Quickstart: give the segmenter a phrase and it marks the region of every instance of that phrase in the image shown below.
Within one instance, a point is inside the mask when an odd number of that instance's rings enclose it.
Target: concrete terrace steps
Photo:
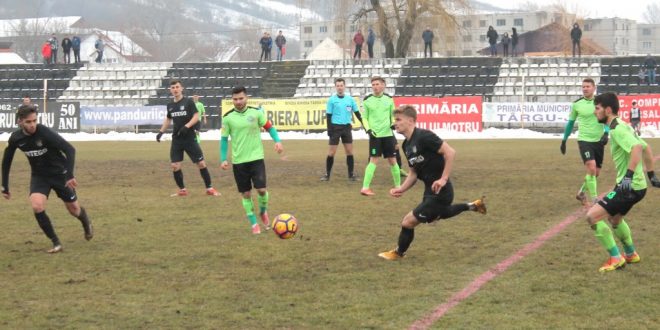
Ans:
[[[305,74],[306,70],[309,65],[309,61],[285,61],[283,62],[273,62],[270,70],[266,76],[265,75],[262,81],[262,97],[276,98],[279,97],[293,97],[302,78]]]

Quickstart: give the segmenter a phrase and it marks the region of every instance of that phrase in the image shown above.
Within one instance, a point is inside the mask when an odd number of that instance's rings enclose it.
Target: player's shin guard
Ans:
[[[47,237],[51,240],[54,246],[60,245],[60,241],[55,232],[51,222],[45,211],[39,213],[35,213],[35,217],[37,221],[39,226]]]
[[[185,188],[182,171],[180,170],[173,172],[174,179],[177,185],[180,189],[184,189]]]
[[[212,188],[211,177],[207,167],[200,169],[200,174],[203,179],[205,186],[207,189]]]
[[[620,252],[617,246],[615,241],[611,230],[605,222],[601,220],[591,227],[595,230],[595,235],[598,240],[601,244],[609,253],[611,257],[620,257]]]
[[[363,182],[363,188],[369,188],[375,172],[376,170],[376,165],[370,161],[365,170],[365,174]]]
[[[269,199],[269,194],[267,191],[265,194],[261,195],[259,194],[257,198],[260,210],[260,214],[262,214],[266,212],[267,210]]]
[[[585,185],[587,191],[588,189],[589,196],[591,197],[591,201],[592,200],[598,197],[597,185],[597,177],[593,175],[586,175],[585,178]]]
[[[243,198],[242,201],[242,205],[246,213],[248,219],[252,227],[253,226],[257,224],[257,220],[255,214],[254,216],[253,207],[253,203],[251,198]]]
[[[403,256],[409,247],[412,242],[414,238],[414,229],[402,227],[401,230],[398,241],[398,246],[396,250],[396,251],[399,255]]]
[[[614,233],[617,237],[622,243],[626,254],[629,255],[633,254],[635,252],[635,248],[633,242],[630,228],[623,218],[620,223],[614,228]]]
[[[330,176],[331,172],[334,162],[334,157],[332,156],[327,156],[326,161],[326,173],[328,177]]]
[[[394,187],[400,187],[401,185],[401,178],[400,169],[399,165],[395,164],[396,165],[392,165],[390,169],[393,180]]]
[[[348,175],[349,177],[353,177],[354,175],[354,156],[352,155],[347,155],[346,158],[346,162],[348,170]]]

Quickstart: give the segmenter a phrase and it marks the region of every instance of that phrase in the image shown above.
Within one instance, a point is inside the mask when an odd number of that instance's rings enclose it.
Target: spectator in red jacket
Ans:
[[[51,45],[49,41],[47,41],[42,45],[42,49],[41,50],[44,62],[44,64],[48,65],[51,64],[51,58],[52,52]]]
[[[353,39],[353,40],[355,44],[355,51],[353,57],[355,60],[356,56],[359,60],[361,57],[362,46],[364,42],[364,37],[361,31],[362,30],[358,30]]]

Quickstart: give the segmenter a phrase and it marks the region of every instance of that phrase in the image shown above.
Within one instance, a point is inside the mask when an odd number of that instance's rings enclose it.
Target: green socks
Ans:
[[[614,233],[621,242],[622,242],[624,250],[627,255],[632,255],[635,251],[635,247],[634,247],[630,229],[627,223],[622,219],[618,226],[614,228]]]
[[[253,226],[257,224],[257,220],[255,214],[254,216],[253,207],[253,203],[251,198],[243,198],[242,201],[242,205],[250,222],[251,225]]]
[[[394,187],[400,187],[401,185],[401,179],[400,168],[398,164],[394,164],[390,168],[394,183]]]
[[[260,209],[260,214],[262,214],[266,212],[268,205],[269,197],[269,193],[267,192],[262,196],[263,195],[258,195],[257,200],[258,198],[258,202]]]
[[[585,178],[585,186],[587,191],[588,189],[589,196],[590,196],[592,200],[596,198],[597,198],[598,194],[597,189],[597,177],[592,175],[586,175]]]
[[[376,165],[373,163],[369,162],[369,163],[366,168],[363,183],[363,188],[369,188],[374,175],[376,169]]]
[[[595,230],[595,235],[598,240],[605,249],[609,252],[610,256],[615,257],[620,257],[620,252],[616,244],[611,230],[605,222],[601,220],[591,227]]]

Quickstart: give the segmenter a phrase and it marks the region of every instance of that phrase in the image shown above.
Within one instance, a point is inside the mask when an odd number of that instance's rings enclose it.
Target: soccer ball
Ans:
[[[274,218],[272,228],[274,232],[279,238],[284,239],[288,239],[294,237],[298,229],[298,223],[295,217],[290,214],[285,213],[281,214]]]

